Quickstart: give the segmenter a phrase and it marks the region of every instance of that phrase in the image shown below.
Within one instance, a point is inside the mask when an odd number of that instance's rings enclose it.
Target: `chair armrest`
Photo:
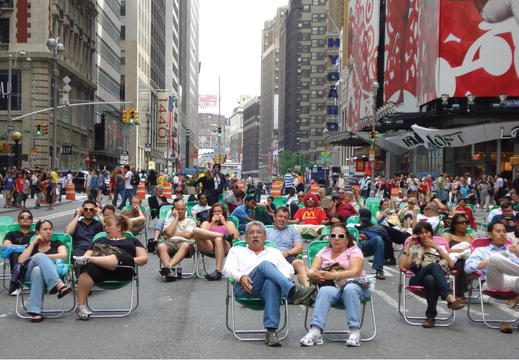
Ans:
[[[234,284],[236,281],[235,280],[231,278],[227,278],[227,283],[232,284]]]
[[[477,278],[479,278],[484,274],[480,271],[476,271],[473,273],[468,275],[472,275]]]

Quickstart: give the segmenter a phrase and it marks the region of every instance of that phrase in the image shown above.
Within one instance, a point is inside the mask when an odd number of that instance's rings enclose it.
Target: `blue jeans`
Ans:
[[[124,192],[124,187],[116,187],[114,193],[112,203],[113,206],[117,206],[117,203],[118,199],[120,193],[122,198],[123,195],[122,195]]]
[[[39,253],[31,257],[25,279],[25,281],[30,281],[31,283],[30,293],[27,310],[28,314],[41,314],[43,310],[43,299],[45,292],[53,289],[61,280],[57,272],[54,262],[44,253]]]
[[[438,315],[436,309],[439,295],[443,298],[452,293],[446,278],[446,274],[438,263],[432,263],[419,270],[409,281],[410,286],[422,286],[425,288],[427,304],[426,316],[434,318]]]
[[[127,199],[131,205],[131,200],[134,195],[134,193],[133,189],[124,189],[124,191],[122,197],[122,201],[119,207],[120,211],[126,204]]]
[[[247,276],[253,280],[251,295],[245,291],[239,283],[235,286],[234,293],[235,297],[242,298],[262,298],[265,302],[263,322],[265,328],[270,328],[277,329],[280,321],[280,306],[281,296],[287,297],[291,289],[295,286],[293,282],[288,279],[269,261],[263,261],[252,270]]]
[[[158,231],[162,232],[165,224],[165,221],[166,220],[158,218],[155,224],[154,230],[160,230]]]
[[[314,309],[311,320],[311,325],[324,329],[329,310],[339,299],[342,299],[347,313],[346,318],[349,328],[360,328],[361,322],[361,301],[372,295],[370,289],[363,288],[356,284],[352,283],[348,283],[342,290],[333,286],[324,286],[319,289],[314,307]]]
[[[372,268],[378,270],[382,270],[384,263],[384,243],[383,239],[379,236],[375,236],[367,240],[358,240],[358,246],[362,251],[365,256],[369,256],[374,255]]]

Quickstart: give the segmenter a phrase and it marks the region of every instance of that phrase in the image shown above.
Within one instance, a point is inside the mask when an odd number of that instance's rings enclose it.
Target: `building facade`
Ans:
[[[238,101],[238,106],[234,110],[232,114],[229,119],[229,129],[228,136],[230,140],[230,146],[229,159],[236,163],[242,163],[243,155],[243,112],[244,106],[251,98],[251,96],[245,95],[241,95]]]
[[[179,157],[178,157],[180,168],[189,168],[194,166],[198,147],[197,142],[198,96],[199,60],[199,0],[193,0],[191,1],[180,1],[180,40],[179,44],[180,58],[179,64],[180,84],[180,110],[179,114],[180,118],[179,135]]]
[[[68,99],[71,104],[93,102],[95,98],[95,58],[96,46],[95,33],[97,10],[95,1],[90,0],[79,3],[71,0],[60,0],[52,2],[18,0],[0,2],[0,81],[7,96],[0,98],[0,118],[3,124],[0,136],[3,144],[13,147],[14,143],[11,137],[14,131],[21,133],[16,160],[13,151],[7,152],[4,145],[0,158],[3,167],[16,163],[21,166],[34,167],[49,167],[52,163],[53,147],[56,143],[56,166],[74,169],[78,169],[85,166],[84,159],[90,156],[94,146],[94,107],[90,105],[78,107],[74,106],[65,111],[58,110],[56,114],[56,133],[54,130],[53,103],[53,69],[56,60],[58,71],[55,84],[59,95],[68,81]],[[59,38],[59,50],[54,57],[53,48],[47,45],[50,38]],[[39,125],[47,130],[41,136],[35,133]],[[19,118],[24,114],[46,109],[50,109],[40,113]],[[60,95],[56,102],[57,106],[63,103]],[[11,104],[9,112],[9,98]]]
[[[322,153],[332,149],[324,139],[323,134],[327,128],[327,107],[328,99],[333,96],[327,76],[327,70],[329,66],[329,55],[334,54],[330,51],[327,40],[329,31],[327,0],[291,0],[286,17],[281,53],[281,58],[284,63],[283,107],[279,107],[283,115],[279,117],[283,127],[281,143],[281,148],[306,155],[312,164],[329,165],[329,161],[322,159]]]
[[[277,8],[277,13],[274,19],[265,22],[262,34],[261,82],[261,101],[260,103],[261,121],[259,144],[259,153],[264,156],[265,160],[259,167],[259,175],[262,180],[268,182],[271,177],[277,175],[277,148],[279,133],[279,102],[280,80],[280,44],[281,30],[284,24],[286,14],[288,6]]]
[[[228,120],[225,116],[221,115],[218,118],[218,114],[206,113],[198,113],[198,134],[197,132],[198,139],[198,149],[207,149],[216,150],[218,142],[218,137],[217,130],[218,126],[222,126],[222,145],[224,145],[224,141],[225,134],[223,133],[223,129],[228,122]]]
[[[243,111],[243,153],[241,169],[243,177],[251,176],[255,178],[259,177],[259,166],[263,161],[263,157],[259,152],[259,141],[261,120],[260,109],[260,98],[257,96],[251,98],[248,102],[244,104]]]

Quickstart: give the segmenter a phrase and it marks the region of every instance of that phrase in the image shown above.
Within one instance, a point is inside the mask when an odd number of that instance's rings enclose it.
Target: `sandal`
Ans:
[[[38,323],[43,322],[45,318],[44,319],[43,315],[39,314],[34,314],[30,321],[32,323]]]
[[[59,299],[60,299],[67,295],[68,294],[72,291],[72,289],[69,285],[65,285],[59,289],[57,293],[58,300]]]

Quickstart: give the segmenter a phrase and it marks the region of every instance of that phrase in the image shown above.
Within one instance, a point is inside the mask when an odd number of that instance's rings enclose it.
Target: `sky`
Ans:
[[[233,110],[238,104],[239,95],[260,96],[261,60],[261,33],[265,20],[271,20],[276,14],[276,8],[287,4],[289,0],[199,0],[200,20],[199,46],[201,66],[199,77],[199,95],[218,95],[218,80],[220,76],[221,114],[228,117],[232,114]],[[200,112],[218,113],[218,107],[199,109]]]

